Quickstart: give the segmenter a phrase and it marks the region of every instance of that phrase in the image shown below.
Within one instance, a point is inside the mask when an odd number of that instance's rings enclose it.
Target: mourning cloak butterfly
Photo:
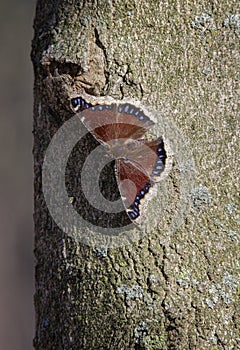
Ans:
[[[105,145],[116,160],[115,165],[115,171],[120,193],[124,206],[129,217],[132,221],[139,222],[143,211],[143,204],[146,197],[155,183],[159,181],[164,170],[167,157],[164,142],[162,137],[152,141],[148,141],[142,138],[146,131],[155,124],[141,109],[129,103],[120,103],[112,102],[105,104],[98,104],[94,105],[79,97],[71,99],[72,106],[75,112],[81,112],[81,119],[84,124],[93,135],[100,143]]]

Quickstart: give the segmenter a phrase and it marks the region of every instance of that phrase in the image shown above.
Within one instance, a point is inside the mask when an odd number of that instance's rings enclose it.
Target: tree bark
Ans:
[[[35,74],[34,99],[34,155],[36,290],[35,298],[36,324],[35,349],[155,349],[229,349],[237,349],[239,345],[239,234],[238,159],[239,149],[237,141],[239,136],[238,103],[239,74],[238,70],[240,18],[237,14],[238,1],[210,2],[158,1],[118,1],[38,0],[34,25],[35,33],[32,49],[32,58]],[[74,116],[70,106],[70,99],[78,94],[94,99],[110,96],[117,100],[129,97],[139,101],[158,118],[157,129],[158,137],[164,129],[173,152],[173,165],[168,177],[164,180],[149,216],[154,228],[136,240],[136,230],[132,229],[129,239],[116,245],[107,240],[103,243],[80,240],[68,232],[68,221],[64,230],[55,223],[44,198],[42,182],[42,169],[45,155],[54,136],[61,127]],[[70,157],[67,168],[69,191],[74,199],[78,167],[95,141],[90,138]],[[65,140],[54,156],[59,156],[69,142]],[[109,218],[104,225],[109,228]]]

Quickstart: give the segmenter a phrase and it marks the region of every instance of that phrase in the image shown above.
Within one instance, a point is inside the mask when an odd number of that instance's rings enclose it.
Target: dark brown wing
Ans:
[[[132,105],[128,104],[113,104],[109,105],[100,105],[92,106],[86,109],[81,111],[82,120],[84,124],[88,129],[95,137],[98,141],[106,143],[114,139],[140,139],[146,132],[154,123],[150,118],[145,115],[140,109]]]
[[[151,180],[156,182],[160,180],[161,173],[164,171],[167,156],[166,151],[164,147],[164,143],[161,137],[156,140],[152,141],[140,141],[133,143],[133,147],[128,152],[125,157],[132,162],[135,163],[147,173]]]
[[[137,166],[137,164],[133,164],[132,162],[124,160],[116,160],[116,173],[117,179],[119,186],[120,193],[129,218],[133,221],[139,217],[141,213],[141,202],[148,193],[152,185],[150,177],[146,174],[144,170]]]

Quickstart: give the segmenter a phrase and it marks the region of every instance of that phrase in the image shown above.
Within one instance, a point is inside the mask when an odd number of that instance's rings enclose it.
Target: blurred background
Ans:
[[[33,99],[32,95],[33,81],[32,65],[30,60],[31,40],[33,36],[33,31],[32,27],[35,8],[35,0],[0,0],[0,142],[0,250],[0,350],[26,350],[33,349],[32,342],[34,334],[34,313],[33,304],[34,282],[34,268],[33,245],[34,236],[32,214],[33,210],[32,159],[32,109]]]

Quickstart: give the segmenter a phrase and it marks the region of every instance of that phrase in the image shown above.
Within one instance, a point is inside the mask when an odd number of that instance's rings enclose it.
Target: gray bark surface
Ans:
[[[35,73],[34,102],[34,155],[36,290],[35,298],[36,324],[35,349],[85,349],[144,349],[148,350],[167,349],[185,350],[190,349],[239,349],[239,197],[239,78],[239,50],[240,18],[238,1],[126,1],[38,0],[34,26],[35,32],[32,49],[32,59]],[[74,115],[70,107],[70,97],[77,93],[85,93],[91,96],[110,96],[118,100],[128,97],[138,100],[148,108],[159,112],[167,120],[173,120],[177,135],[173,167],[166,181],[166,207],[164,213],[157,208],[148,215],[159,223],[141,239],[117,248],[103,246],[88,246],[68,235],[56,225],[48,210],[42,191],[42,166],[45,153],[54,135],[64,123]],[[70,169],[76,167],[82,155],[81,150],[70,162]]]

